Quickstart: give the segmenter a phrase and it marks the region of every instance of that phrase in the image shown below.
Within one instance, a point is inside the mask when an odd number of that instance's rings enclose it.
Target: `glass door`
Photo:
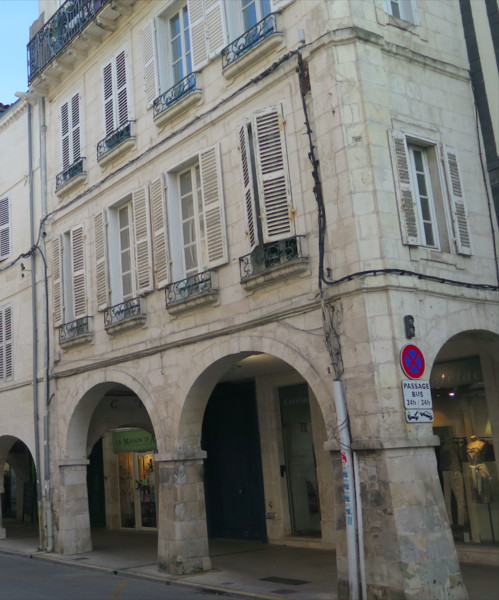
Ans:
[[[138,500],[137,505],[140,509],[139,519],[140,527],[157,527],[156,512],[156,495],[153,453],[135,453],[137,469],[137,481],[136,490],[138,494]]]
[[[148,528],[157,526],[156,511],[156,489],[153,453],[126,452],[120,452],[118,460],[119,468],[121,525],[125,528]]]

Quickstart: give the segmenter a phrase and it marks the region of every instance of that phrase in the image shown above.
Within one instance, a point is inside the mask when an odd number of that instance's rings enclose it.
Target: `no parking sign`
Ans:
[[[418,379],[423,375],[425,368],[425,361],[422,352],[416,345],[408,344],[402,348],[400,357],[402,369],[407,376],[412,379]]]

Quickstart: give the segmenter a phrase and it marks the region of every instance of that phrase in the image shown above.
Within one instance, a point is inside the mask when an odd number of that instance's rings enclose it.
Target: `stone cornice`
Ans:
[[[27,102],[23,101],[16,106],[10,109],[0,120],[0,131],[7,129],[11,124],[19,119],[23,114],[27,112]]]

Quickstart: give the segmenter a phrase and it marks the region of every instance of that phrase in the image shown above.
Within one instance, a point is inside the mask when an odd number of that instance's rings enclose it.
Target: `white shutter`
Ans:
[[[52,247],[52,278],[53,300],[53,312],[54,322],[56,326],[62,324],[64,311],[63,302],[62,271],[62,247],[61,238],[58,237],[53,240]]]
[[[71,253],[72,285],[73,319],[77,319],[86,315],[86,301],[85,278],[85,271],[84,242],[85,239],[83,227],[81,224],[72,229],[70,233]]]
[[[205,0],[188,0],[187,4],[190,27],[193,71],[201,69],[208,61],[208,51],[205,27]]]
[[[290,215],[291,201],[289,178],[282,116],[277,108],[273,107],[253,115],[253,132],[256,169],[257,173],[259,196],[264,242],[268,242],[282,239],[290,235],[291,231]]]
[[[61,105],[60,110],[61,136],[61,146],[62,168],[64,170],[68,168],[71,163],[70,140],[69,113],[69,102],[66,102]]]
[[[12,310],[11,306],[5,306],[0,311],[0,382],[12,378],[13,372],[13,365],[12,342],[13,335],[12,330]]]
[[[116,65],[116,86],[117,108],[117,119],[116,128],[122,125],[128,121],[128,80],[126,56],[124,49],[117,55],[115,63]]]
[[[108,279],[107,248],[107,225],[105,212],[100,212],[94,217],[95,233],[95,249],[96,271],[96,287],[98,306],[98,310],[101,311],[107,308],[109,300]]]
[[[147,187],[143,187],[133,192],[132,196],[133,216],[136,276],[137,291],[139,295],[152,291],[153,287],[152,266],[151,254],[152,256],[150,219],[148,207]]]
[[[115,130],[115,93],[113,81],[113,63],[111,62],[104,66],[102,73],[103,81],[103,93],[104,115],[105,132],[107,136]]]
[[[402,238],[402,243],[410,245],[421,245],[421,240],[417,215],[417,208],[415,204],[412,185],[410,175],[411,171],[410,168],[408,148],[405,133],[394,130],[389,133],[389,140],[395,177],[397,202],[401,226]]]
[[[155,21],[151,20],[142,31],[143,66],[144,70],[144,79],[145,93],[147,106],[150,106],[158,95],[157,57],[156,56],[156,38]]]
[[[444,159],[449,197],[449,203],[453,221],[454,235],[456,247],[456,251],[461,254],[468,255],[472,254],[470,235],[468,224],[468,220],[462,184],[462,179],[456,150],[448,146],[444,146]]]
[[[163,182],[163,178],[161,177],[152,181],[150,185],[150,200],[153,238],[154,260],[154,269],[156,285],[158,289],[167,285],[169,281],[169,265],[168,244],[166,214],[166,189]]]
[[[80,126],[80,102],[79,93],[76,93],[71,99],[71,121],[70,125],[71,127],[71,163],[73,163],[80,158],[81,149]]]
[[[220,144],[203,151],[199,156],[202,196],[203,210],[207,251],[208,265],[211,268],[227,263],[228,257],[226,235],[223,192],[221,167]]]
[[[254,194],[255,186],[251,161],[251,154],[250,143],[247,126],[245,125],[239,130],[239,143],[241,155],[242,178],[243,186],[243,194],[245,206],[245,213],[247,233],[251,251],[255,248],[258,243],[257,219]]]
[[[7,258],[11,252],[11,228],[10,205],[9,197],[4,198],[0,199],[0,260]]]
[[[208,52],[208,58],[214,58],[228,43],[227,29],[225,17],[224,0],[205,0],[205,17]]]

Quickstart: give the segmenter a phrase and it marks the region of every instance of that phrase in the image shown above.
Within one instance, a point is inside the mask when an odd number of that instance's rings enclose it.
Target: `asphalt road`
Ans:
[[[191,586],[167,584],[162,582],[155,583],[147,580],[123,577],[91,569],[69,566],[48,561],[0,554],[0,600],[169,600],[214,600],[216,594],[202,591]]]

